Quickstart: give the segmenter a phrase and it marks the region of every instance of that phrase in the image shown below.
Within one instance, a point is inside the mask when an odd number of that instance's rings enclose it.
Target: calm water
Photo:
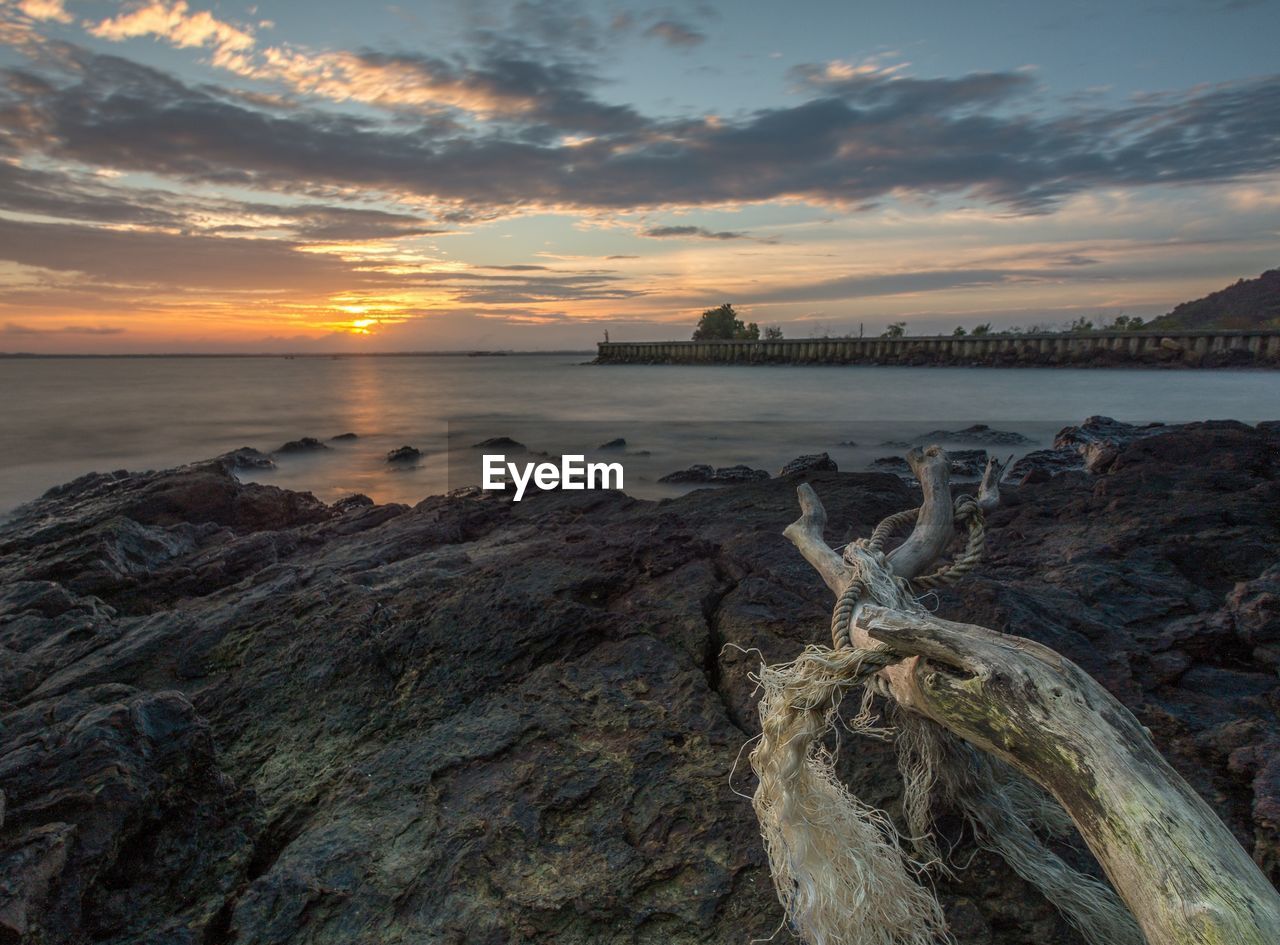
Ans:
[[[620,435],[628,440],[627,491],[646,496],[677,491],[655,483],[661,474],[698,462],[725,465],[742,462],[773,470],[797,453],[827,450],[848,470],[901,450],[881,444],[932,430],[981,422],[1024,433],[1040,446],[1061,426],[1098,413],[1135,421],[1231,418],[1252,422],[1280,418],[1280,372],[994,369],[967,368],[589,366],[582,354],[510,357],[121,359],[0,360],[0,511],[34,498],[51,486],[93,470],[159,468],[207,458],[244,445],[270,452],[289,440],[354,432],[360,437],[314,455],[278,457],[279,468],[256,479],[313,492],[326,500],[361,491],[380,501],[414,502],[459,483],[456,461],[451,480],[446,445],[468,445],[485,436],[507,435],[548,453],[586,450]],[[424,451],[420,463],[406,470],[387,465],[385,452],[406,443]]]

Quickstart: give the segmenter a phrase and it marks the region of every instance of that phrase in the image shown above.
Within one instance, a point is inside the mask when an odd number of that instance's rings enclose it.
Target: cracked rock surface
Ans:
[[[610,493],[543,493],[516,504],[486,496],[434,497],[412,507],[346,500],[329,507],[307,495],[238,482],[220,461],[158,473],[88,475],[23,508],[0,527],[0,942],[226,945],[230,943],[739,943],[772,934],[781,921],[748,799],[753,783],[741,749],[756,729],[752,674],[761,659],[787,659],[827,634],[831,596],[780,532],[797,514],[793,479],[752,482],[653,504]],[[990,559],[971,580],[939,597],[939,613],[1039,639],[1076,660],[1135,710],[1165,753],[1276,881],[1280,873],[1280,441],[1275,432],[1222,422],[1173,428],[1119,445],[1100,475],[1077,470],[1010,491],[989,521]],[[955,933],[964,945],[1078,942],[1052,907],[989,854],[937,886]],[[897,475],[806,472],[830,512],[832,546],[867,534],[880,519],[917,501]],[[866,740],[843,745],[843,776],[862,800],[898,812],[892,745]],[[942,829],[970,856],[961,827],[943,816]]]

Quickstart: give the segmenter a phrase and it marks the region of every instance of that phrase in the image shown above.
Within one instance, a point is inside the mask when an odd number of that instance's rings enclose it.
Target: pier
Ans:
[[[1280,329],[1251,330],[1101,331],[1082,333],[995,334],[976,336],[948,336],[691,341],[607,342],[598,344],[597,364],[842,364],[1024,366],[1125,366],[1148,365],[1194,367],[1265,366],[1280,367]]]

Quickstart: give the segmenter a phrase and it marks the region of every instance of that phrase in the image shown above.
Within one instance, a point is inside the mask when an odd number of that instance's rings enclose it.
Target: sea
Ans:
[[[241,471],[242,478],[312,493],[326,502],[360,492],[379,502],[411,503],[478,481],[482,453],[555,460],[569,452],[622,464],[627,493],[650,499],[680,494],[694,485],[661,483],[662,476],[697,463],[723,467],[742,464],[774,473],[796,455],[825,452],[844,470],[884,468],[912,444],[937,441],[953,450],[983,448],[1012,457],[1050,444],[1057,430],[1096,414],[1141,423],[1231,418],[1251,423],[1280,418],[1280,372],[1261,370],[997,369],[970,367],[593,365],[586,353],[491,356],[0,358],[0,513],[8,512],[52,487],[92,471],[160,469],[203,460],[246,446],[275,456],[275,468]],[[325,448],[279,453],[285,443],[311,436]],[[386,454],[405,445],[420,451],[416,460],[389,463]],[[494,436],[522,444],[476,448]],[[963,433],[977,423],[989,431]]]

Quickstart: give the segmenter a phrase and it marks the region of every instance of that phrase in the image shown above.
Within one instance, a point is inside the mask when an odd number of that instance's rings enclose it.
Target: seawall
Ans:
[[[1021,366],[1124,366],[1215,367],[1280,366],[1280,330],[1136,331],[999,335],[971,337],[826,338],[738,341],[601,342],[598,346],[597,363],[692,364],[855,364]]]

